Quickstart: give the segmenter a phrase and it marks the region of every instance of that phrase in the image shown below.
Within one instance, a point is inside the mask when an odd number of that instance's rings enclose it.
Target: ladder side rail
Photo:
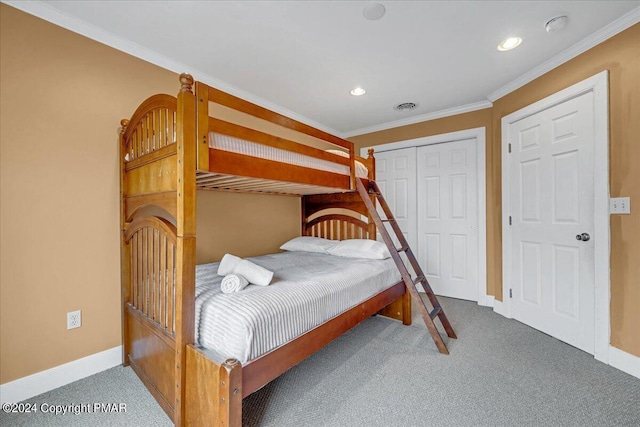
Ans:
[[[371,181],[371,187],[379,202],[387,218],[387,222],[391,225],[400,243],[401,247],[406,247],[405,253],[416,275],[423,280],[420,281],[430,302],[434,309],[440,309],[438,316],[446,332],[449,337],[456,338],[455,333],[443,310],[428,281],[414,254],[404,236],[397,222],[394,218],[390,208],[375,181]],[[413,282],[415,287],[416,282]]]
[[[371,215],[385,243],[389,249],[391,256],[395,263],[401,275],[407,289],[416,303],[426,326],[434,342],[440,353],[449,354],[445,344],[433,321],[428,310],[419,294],[407,269],[399,255],[391,238],[373,204],[369,197],[369,193],[360,180],[356,180],[356,187],[359,193]],[[385,212],[388,220],[394,217],[389,212]],[[378,191],[376,195],[379,200],[382,196]]]

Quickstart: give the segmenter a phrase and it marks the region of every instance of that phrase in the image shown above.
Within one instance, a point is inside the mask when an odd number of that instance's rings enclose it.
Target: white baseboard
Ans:
[[[496,300],[494,298],[493,307],[494,312],[508,318],[512,318],[511,317],[507,315],[506,311],[504,309],[504,305],[502,301]]]
[[[118,346],[111,349],[82,358],[17,380],[0,385],[0,399],[1,403],[14,403],[22,401],[70,383],[122,364],[122,346]]]
[[[479,299],[478,303],[479,305],[493,308],[494,307],[495,297],[491,295],[486,295],[484,298],[480,299]]]
[[[629,374],[637,378],[640,378],[640,357],[635,356],[612,346],[609,346],[609,365],[620,370]]]

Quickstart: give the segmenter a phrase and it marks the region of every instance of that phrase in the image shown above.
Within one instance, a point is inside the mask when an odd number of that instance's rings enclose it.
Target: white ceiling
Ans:
[[[93,1],[4,2],[55,23],[177,72],[189,71],[197,79],[336,134],[348,136],[459,112],[488,107],[496,99],[590,47],[640,20],[640,1],[377,1],[386,7],[386,15],[378,21],[365,20],[363,8],[375,2],[341,1]],[[545,22],[558,15],[569,15],[568,25],[561,32],[549,34],[544,29]],[[514,34],[523,38],[522,46],[510,52],[500,52],[495,48],[501,40]],[[417,102],[419,107],[409,112],[396,112],[392,106],[403,102]],[[356,86],[363,86],[368,92],[362,97],[350,96],[349,91]]]

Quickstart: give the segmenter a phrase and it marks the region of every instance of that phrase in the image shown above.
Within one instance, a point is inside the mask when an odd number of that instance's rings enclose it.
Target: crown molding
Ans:
[[[487,99],[492,102],[514,91],[568,61],[601,43],[639,22],[640,22],[640,7],[637,7],[616,20],[588,36],[584,39],[565,50],[509,83],[488,95]]]
[[[486,100],[461,106],[424,114],[381,124],[344,132],[346,138],[404,126],[436,119],[461,114],[492,107],[492,102]]]
[[[64,13],[40,0],[0,0],[1,2],[27,13],[93,40],[175,73],[190,73],[194,79],[248,101],[338,137],[345,138],[343,133],[300,114],[294,112],[214,77],[206,73],[188,66],[180,62],[175,61],[157,52],[139,45],[87,22]]]
[[[487,100],[474,103],[368,127],[341,132],[227,83],[208,74],[192,68],[93,25],[66,14],[40,0],[0,0],[1,2],[32,15],[158,66],[176,73],[188,72],[197,80],[258,105],[339,137],[346,138],[455,115],[491,107],[496,100],[516,90],[546,73],[630,27],[640,21],[640,7],[636,8],[540,65],[488,95]]]

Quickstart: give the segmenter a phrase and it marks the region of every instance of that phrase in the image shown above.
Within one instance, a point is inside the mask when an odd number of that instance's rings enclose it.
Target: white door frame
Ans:
[[[493,305],[493,297],[488,298],[487,293],[486,268],[486,159],[486,127],[476,128],[397,142],[374,146],[375,151],[382,152],[406,148],[437,144],[475,138],[477,142],[477,153],[476,157],[478,209],[477,215],[478,221],[478,246],[477,250],[478,258],[478,305]],[[361,156],[366,157],[369,146],[361,149]]]
[[[600,73],[502,118],[502,219],[503,301],[495,303],[494,310],[508,318],[511,318],[511,302],[508,296],[511,279],[512,250],[511,245],[512,235],[508,220],[509,216],[510,194],[508,145],[510,141],[509,127],[512,123],[589,92],[593,92],[594,102],[594,195],[595,293],[594,297],[595,319],[594,358],[608,364],[610,329],[610,277],[609,273],[610,261],[609,183],[608,152],[609,134],[608,111],[608,70]]]

